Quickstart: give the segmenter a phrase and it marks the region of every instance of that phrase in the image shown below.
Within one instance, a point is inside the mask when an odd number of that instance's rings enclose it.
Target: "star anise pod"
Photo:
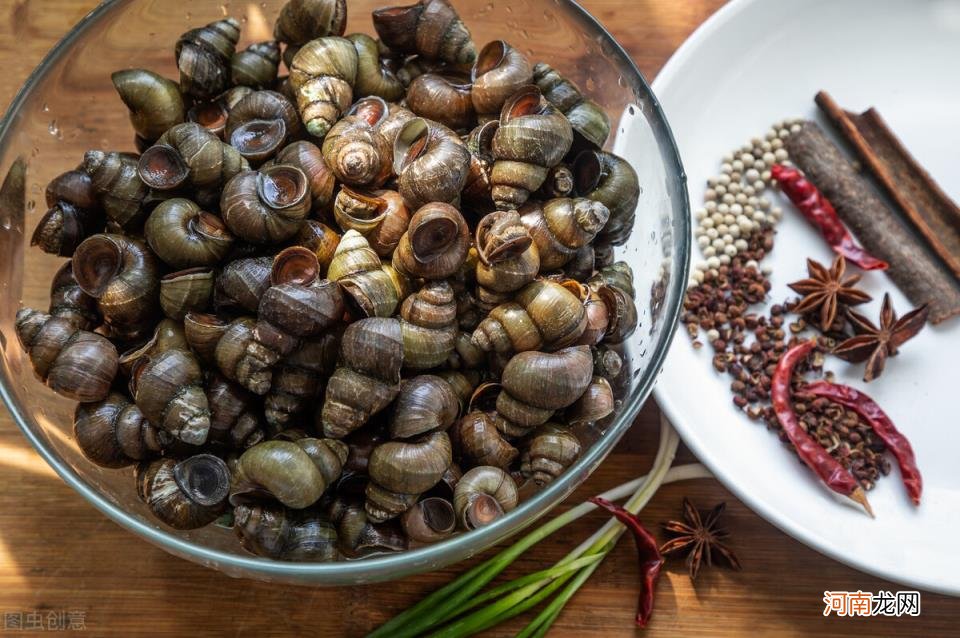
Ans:
[[[708,566],[712,566],[717,558],[721,558],[733,569],[739,570],[741,567],[732,550],[725,545],[724,540],[730,535],[718,525],[725,508],[725,503],[720,503],[707,513],[705,517],[688,499],[683,498],[683,521],[670,521],[663,523],[663,529],[674,536],[660,547],[660,551],[662,555],[679,554],[687,554],[687,565],[691,579],[695,579],[705,559]]]
[[[839,305],[850,306],[864,303],[872,299],[868,294],[854,287],[859,281],[862,275],[856,274],[844,278],[846,264],[843,255],[838,255],[829,269],[813,259],[807,259],[808,278],[789,284],[790,289],[804,296],[793,308],[793,312],[802,316],[819,310],[819,326],[825,333],[836,321]]]
[[[889,294],[885,294],[880,314],[880,323],[879,327],[862,315],[848,309],[848,318],[857,334],[837,345],[832,353],[849,362],[857,363],[867,361],[865,370],[864,381],[868,382],[880,376],[884,369],[887,358],[896,355],[900,346],[919,332],[926,323],[929,310],[926,304],[915,309],[898,319],[893,307]]]

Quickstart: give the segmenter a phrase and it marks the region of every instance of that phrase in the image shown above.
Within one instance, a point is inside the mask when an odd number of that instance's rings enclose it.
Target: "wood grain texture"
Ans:
[[[126,532],[95,511],[52,473],[2,411],[0,420],[0,612],[82,610],[87,630],[96,635],[274,635],[294,633],[359,636],[439,586],[466,566],[386,584],[336,590],[285,586],[237,580],[173,557]],[[922,595],[922,617],[898,619],[839,619],[822,617],[823,590],[898,590],[897,586],[859,573],[822,556],[786,536],[754,514],[715,481],[702,480],[663,488],[644,512],[650,524],[678,514],[683,494],[705,507],[727,500],[731,542],[745,567],[741,573],[706,569],[693,587],[681,562],[669,562],[659,589],[654,618],[644,636],[824,635],[955,635],[959,601],[929,594]],[[585,0],[582,4],[610,28],[650,79],[693,29],[722,4],[721,0]],[[634,550],[625,539],[597,571],[556,623],[552,636],[626,636],[640,634],[632,626],[637,590]],[[0,52],[6,68],[0,76],[0,102],[6,103],[48,48],[96,3],[91,0],[47,0],[37,12],[27,0],[0,2]],[[641,413],[633,430],[570,501],[574,503],[647,471],[655,445],[659,413],[651,401]],[[506,575],[514,575],[540,568],[559,558],[604,520],[594,514],[523,557]],[[522,625],[519,619],[489,634],[510,636]],[[29,281],[25,292],[43,294],[46,281]]]

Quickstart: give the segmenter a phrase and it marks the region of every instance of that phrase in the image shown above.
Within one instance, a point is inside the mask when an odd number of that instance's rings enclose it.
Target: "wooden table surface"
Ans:
[[[309,633],[356,636],[364,633],[449,580],[466,565],[393,583],[340,589],[306,588],[237,580],[171,556],[119,528],[63,484],[29,446],[4,410],[0,410],[0,603],[0,614],[21,614],[24,621],[67,611],[92,634],[173,635]],[[668,563],[657,593],[656,610],[646,636],[837,635],[958,635],[960,600],[924,593],[920,618],[823,618],[823,590],[897,591],[898,586],[854,571],[789,538],[751,512],[714,480],[701,480],[662,488],[643,514],[652,523],[677,515],[684,494],[704,508],[722,500],[728,503],[727,523],[744,571],[706,570],[693,587],[680,561]],[[705,19],[722,4],[722,0],[582,0],[582,4],[613,32],[651,79],[675,49]],[[48,48],[97,3],[92,0],[48,0],[37,5],[26,0],[0,0],[0,57],[5,65],[0,77],[0,102],[5,105]],[[592,576],[556,623],[552,635],[632,636],[637,590],[636,556],[626,539]],[[574,503],[645,472],[655,451],[659,411],[651,400],[613,454],[569,502]],[[603,521],[600,516],[590,516],[530,552],[507,575],[528,572],[557,560]],[[490,635],[512,635],[522,624],[517,620],[493,631]],[[693,458],[683,451],[681,461]]]

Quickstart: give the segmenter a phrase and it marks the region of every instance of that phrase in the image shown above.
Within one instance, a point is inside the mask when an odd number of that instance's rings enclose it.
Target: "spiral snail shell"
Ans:
[[[567,428],[555,423],[547,423],[537,428],[526,445],[521,463],[521,473],[539,486],[545,485],[559,476],[580,456],[581,444],[578,438]]]
[[[475,60],[471,73],[472,84],[471,97],[476,112],[482,116],[497,118],[505,102],[519,90],[533,81],[533,68],[525,56],[518,50],[502,40],[493,40],[483,47]]]
[[[516,507],[519,497],[516,484],[509,474],[500,468],[488,466],[478,466],[466,472],[457,483],[454,495],[454,506],[459,524],[464,530],[471,530],[491,523]]]
[[[118,355],[116,349],[110,341],[98,334],[78,329],[75,324],[67,319],[54,317],[32,309],[22,308],[16,314],[15,329],[19,342],[29,357],[36,375],[50,388],[61,395],[82,402],[99,401],[106,398],[118,369]]]
[[[306,412],[310,401],[318,396],[323,384],[323,380],[333,373],[339,349],[341,331],[330,331],[318,337],[302,340],[300,347],[279,361],[274,369],[270,389],[264,400],[264,418],[273,432],[288,428],[296,418]]]
[[[395,439],[407,439],[434,431],[444,431],[453,424],[459,411],[459,398],[449,383],[441,377],[433,375],[419,375],[408,380],[403,383],[394,405],[389,427],[390,436]]]
[[[246,160],[257,165],[270,158],[291,139],[295,139],[300,134],[301,126],[296,107],[283,95],[271,90],[260,90],[249,93],[235,104],[230,110],[224,131],[225,138]]]
[[[255,397],[239,385],[229,380],[220,373],[213,373],[208,376],[205,387],[210,411],[210,426],[208,441],[225,445],[233,449],[246,449],[262,441],[265,435],[259,416]]]
[[[365,508],[370,519],[377,524],[400,514],[414,504],[418,495],[428,490],[438,483],[452,462],[452,451],[449,437],[444,431],[437,431],[410,441],[389,441],[375,448],[370,456],[369,471],[371,482],[368,486]],[[399,498],[380,498],[388,494],[396,494]],[[409,506],[399,510],[397,506],[408,502]]]
[[[381,8],[373,11],[374,26],[380,38],[391,50],[402,53],[415,53],[431,60],[439,59],[457,65],[470,65],[476,57],[476,50],[469,31],[447,0],[422,0],[415,5]]]
[[[84,292],[79,286],[73,273],[72,262],[68,259],[58,270],[51,281],[49,313],[52,317],[58,317],[68,320],[80,330],[91,330],[100,324],[101,319],[97,306],[97,300]]]
[[[332,126],[323,141],[322,150],[325,161],[337,179],[341,182],[351,186],[377,188],[387,179],[391,172],[392,154],[389,144],[378,132],[379,123],[386,117],[388,109],[387,104],[380,97],[367,97],[357,101],[337,123]]]
[[[242,547],[253,554],[277,560],[316,562],[326,562],[337,560],[339,556],[337,532],[333,525],[315,512],[310,510],[291,510],[282,506],[270,504],[240,504],[233,509],[234,528]]]
[[[290,68],[290,81],[297,97],[298,108],[305,127],[310,134],[322,139],[348,109],[353,100],[353,88],[356,78],[358,63],[357,52],[352,42],[342,37],[328,36],[309,41],[294,55]]]
[[[590,243],[605,226],[610,216],[610,210],[602,203],[591,199],[581,198],[555,198],[543,204],[529,203],[520,209],[521,219],[537,246],[541,267],[544,271],[555,270],[564,266],[576,256],[577,250]]]
[[[398,190],[410,209],[417,209],[430,203],[441,203],[455,204],[459,202],[460,194],[466,182],[470,164],[470,153],[456,134],[440,124],[420,118],[406,120],[396,136],[394,146],[394,171],[398,178]]]
[[[363,314],[368,316],[391,317],[399,301],[398,291],[389,273],[383,269],[380,259],[370,246],[366,238],[355,230],[349,230],[342,237],[328,269],[327,278],[338,283]]]
[[[458,210],[449,204],[436,202],[422,206],[412,217],[407,230],[401,238],[394,254],[394,265],[402,272],[410,276],[433,280],[442,279],[452,276],[465,262],[470,245],[470,238],[468,225]]]
[[[372,249],[382,258],[391,257],[410,221],[410,213],[397,191],[387,190],[359,191],[345,186],[339,190],[334,203],[334,217],[340,227],[346,230],[355,230],[366,237]]]
[[[171,127],[184,121],[185,115],[185,108],[179,85],[149,70],[139,69],[127,69],[114,72],[111,76],[111,80],[121,99],[130,111],[130,119],[137,136],[147,144],[151,144]]]
[[[285,165],[275,165],[256,171],[246,171],[239,173],[224,186],[220,200],[220,207],[224,222],[235,236],[252,243],[277,243],[294,237],[300,229],[311,208],[310,193],[306,175],[297,167]]]
[[[189,30],[181,36],[176,45],[175,54],[180,74],[180,88],[186,94],[201,100],[213,98],[228,88],[231,77],[230,70],[230,62],[239,39],[240,25],[238,21],[232,18],[225,18],[211,23],[203,27]]]
[[[311,142],[302,140],[293,142],[282,149],[274,158],[274,163],[293,166],[301,170],[307,178],[311,195],[311,206],[313,215],[322,218],[329,212],[334,197],[335,183],[335,177],[325,162],[321,149]]]
[[[399,101],[405,95],[405,87],[385,59],[381,58],[378,44],[376,40],[365,34],[357,33],[346,36],[356,47],[358,59],[358,65],[354,91],[356,97],[377,96],[389,102]]]
[[[92,150],[85,153],[82,168],[90,177],[93,188],[107,217],[125,230],[135,230],[144,220],[148,212],[145,205],[151,191],[138,175],[138,158],[134,155],[122,153]]]
[[[219,308],[241,312],[256,312],[263,294],[270,286],[270,275],[272,264],[272,258],[268,256],[261,257],[244,257],[233,260],[224,265],[217,274],[215,288],[215,305]]]
[[[144,230],[146,240],[151,249],[166,263],[174,268],[182,269],[198,266],[214,266],[225,258],[233,243],[234,239],[220,218],[212,214],[202,211],[196,203],[184,198],[174,198],[161,202],[148,217]]]
[[[625,160],[611,153],[600,151],[587,150],[578,155],[573,166],[577,193],[604,204],[609,210],[609,220],[597,237],[598,241],[614,245],[620,245],[626,242],[633,228],[640,191],[638,176],[632,166]]]
[[[408,87],[406,97],[408,107],[417,115],[439,123],[454,130],[468,129],[475,121],[476,115],[471,97],[471,85],[468,79],[456,76],[431,73],[425,73],[414,79]]]
[[[540,62],[534,66],[534,81],[543,93],[544,97],[565,115],[577,135],[589,146],[599,149],[603,147],[609,135],[610,121],[604,110],[595,102],[584,97],[576,85],[562,76],[548,64]]]
[[[154,145],[145,150],[138,161],[137,172],[144,184],[154,189],[163,191],[175,189],[187,182],[196,189],[195,196],[206,196],[207,192],[217,193],[224,184],[237,174],[249,168],[246,160],[234,147],[220,141],[216,135],[194,122],[187,122],[173,126],[163,134]]]
[[[280,52],[278,43],[274,41],[255,42],[243,50],[235,52],[231,60],[231,75],[232,83],[236,86],[246,86],[258,89],[270,87],[276,79],[280,60]]]
[[[498,416],[495,412],[486,412],[474,410],[463,417],[456,426],[460,452],[463,458],[469,461],[471,465],[492,466],[507,470],[519,456],[519,452],[515,447],[505,440],[497,426]]]
[[[347,457],[347,446],[340,441],[329,439],[318,439],[306,437],[295,441],[275,440],[264,441],[248,449],[240,456],[230,489],[230,501],[235,505],[243,502],[250,497],[264,496],[272,498],[293,509],[303,509],[315,503],[329,485],[339,477]]]
[[[161,277],[159,295],[161,308],[166,316],[178,320],[182,320],[188,312],[198,312],[205,311],[211,304],[213,298],[215,278],[213,268],[197,267],[173,272]]]
[[[347,15],[347,0],[289,0],[281,9],[274,27],[274,36],[278,41],[297,46],[303,45],[314,39],[330,35],[342,35],[345,31]]]
[[[74,436],[81,451],[87,459],[102,467],[115,468],[128,466],[148,458],[159,455],[167,438],[149,423],[136,405],[125,396],[117,392],[112,392],[105,398],[98,402],[78,404],[74,414]]]
[[[130,382],[131,392],[137,405],[152,424],[163,429],[179,440],[192,445],[201,445],[206,441],[210,427],[210,409],[203,386],[203,374],[198,360],[190,350],[175,347],[145,356],[134,364]]]
[[[225,510],[231,474],[223,460],[210,454],[199,454],[180,461],[169,458],[160,459],[149,463],[141,463],[137,469],[137,494],[159,520],[176,529],[195,529],[211,523]]]
[[[498,209],[507,210],[518,207],[526,201],[531,193],[539,189],[546,179],[549,169],[558,164],[570,149],[573,139],[571,126],[565,117],[544,99],[535,86],[528,86],[519,90],[504,104],[500,117],[500,124],[492,140],[492,150],[495,160],[491,174],[493,200]]]
[[[481,219],[476,228],[475,240],[478,256],[478,260],[475,271],[478,285],[494,293],[508,293],[518,290],[534,280],[540,269],[540,260],[539,253],[527,228],[522,224],[519,214],[515,211],[494,211]]]

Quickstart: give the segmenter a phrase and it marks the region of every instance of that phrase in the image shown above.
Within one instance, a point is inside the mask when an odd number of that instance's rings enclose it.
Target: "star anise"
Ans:
[[[717,558],[721,558],[733,569],[739,570],[741,567],[732,550],[725,545],[724,540],[730,535],[719,526],[719,520],[725,509],[725,503],[720,503],[707,513],[705,517],[688,499],[683,498],[683,521],[670,521],[663,523],[663,529],[674,536],[660,547],[660,551],[662,555],[679,554],[687,554],[687,565],[691,579],[695,579],[704,560],[708,566],[712,566]]]
[[[880,323],[879,327],[862,315],[848,309],[848,318],[857,334],[837,345],[833,352],[837,356],[847,361],[855,363],[867,361],[865,370],[864,381],[868,382],[880,376],[884,369],[887,357],[896,355],[900,346],[919,332],[926,323],[929,310],[926,304],[915,309],[898,319],[891,302],[889,294],[885,294],[880,314]]]
[[[846,263],[843,255],[838,255],[829,269],[813,259],[807,259],[809,278],[789,284],[790,289],[804,296],[793,309],[796,314],[805,315],[819,310],[819,326],[825,333],[834,325],[840,305],[850,306],[864,303],[872,299],[868,294],[854,287],[861,277],[858,273],[844,279]]]

